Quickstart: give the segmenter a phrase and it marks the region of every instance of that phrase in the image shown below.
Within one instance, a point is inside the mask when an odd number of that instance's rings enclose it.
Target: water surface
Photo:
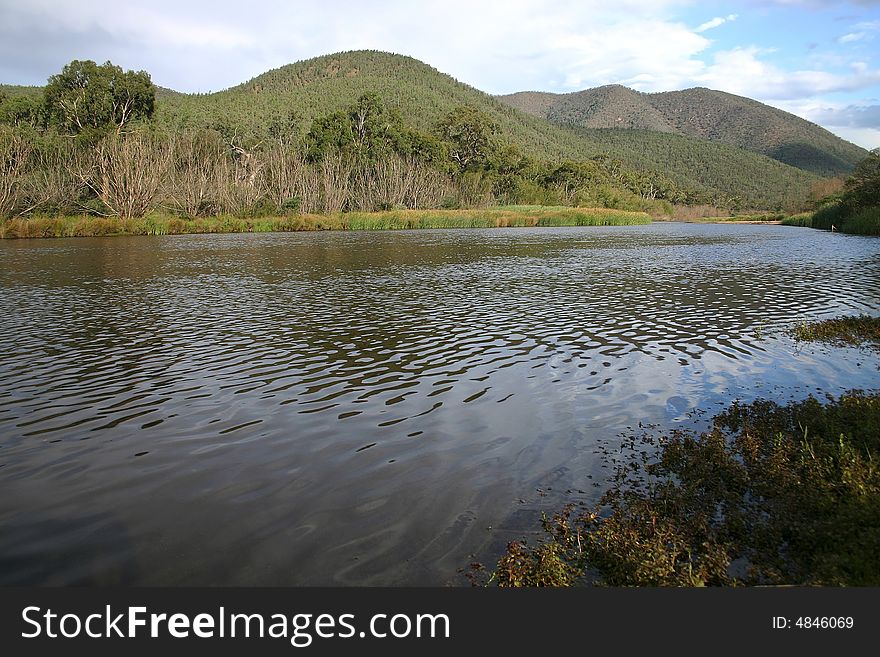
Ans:
[[[187,236],[3,241],[0,251],[0,584],[400,585],[462,583],[455,571],[477,557],[484,559],[569,497],[595,500],[607,471],[596,446],[641,421],[676,426],[695,408],[715,412],[734,400],[802,398],[812,392],[879,387],[877,356],[865,351],[796,345],[780,331],[796,321],[849,313],[880,313],[880,240],[779,226],[658,224],[634,227]]]

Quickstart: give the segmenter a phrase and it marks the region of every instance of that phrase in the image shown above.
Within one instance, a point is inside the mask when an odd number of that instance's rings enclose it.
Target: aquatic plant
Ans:
[[[880,318],[867,315],[847,316],[818,321],[803,321],[795,325],[791,330],[791,334],[799,341],[819,341],[837,344],[846,344],[857,345],[868,343],[880,348]]]
[[[880,394],[851,391],[822,405],[815,397],[783,406],[767,400],[735,405],[715,418],[712,429],[700,434],[682,430],[659,436],[647,432],[623,442],[629,456],[618,468],[611,487],[594,509],[570,505],[543,522],[543,539],[532,546],[521,540],[511,543],[490,574],[475,565],[471,579],[504,587],[591,584],[619,586],[683,586],[764,584],[879,585],[880,577]]]

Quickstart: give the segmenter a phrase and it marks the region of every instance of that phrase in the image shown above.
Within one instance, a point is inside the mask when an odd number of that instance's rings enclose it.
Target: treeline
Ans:
[[[73,62],[47,84],[41,97],[20,96],[0,100],[0,216],[92,214],[99,216],[140,217],[156,209],[190,218],[227,214],[238,217],[399,209],[484,207],[499,204],[567,205],[670,212],[672,202],[681,202],[688,195],[664,176],[627,169],[619,160],[605,156],[553,164],[528,157],[515,146],[500,144],[500,127],[484,113],[468,105],[454,108],[426,133],[407,126],[398,110],[387,105],[375,94],[364,94],[351,107],[315,118],[306,134],[299,134],[296,120],[274,122],[266,134],[240,136],[233,125],[170,130],[154,120],[155,90],[146,72],[125,72],[109,63]]]
[[[783,221],[786,225],[795,225],[865,235],[880,235],[880,156],[876,149],[860,162],[850,176],[843,180],[833,180],[823,191],[829,192],[814,202],[816,207],[814,212],[794,216]]]

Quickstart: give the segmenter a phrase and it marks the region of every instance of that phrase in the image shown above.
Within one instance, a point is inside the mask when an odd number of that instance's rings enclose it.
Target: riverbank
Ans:
[[[876,207],[868,208],[848,215],[839,205],[835,205],[820,209],[814,213],[804,213],[786,218],[781,222],[785,225],[827,230],[859,235],[880,235],[880,208]]]
[[[151,214],[141,218],[78,216],[19,218],[10,219],[0,224],[0,238],[10,239],[19,238],[81,237],[124,235],[163,235],[208,233],[285,232],[324,230],[391,230],[433,228],[477,228],[641,225],[651,223],[651,218],[645,213],[599,208],[581,208],[545,206],[501,206],[492,208],[456,210],[396,210],[369,213],[357,212],[324,215],[312,214],[249,218],[226,216],[187,218],[161,214]]]

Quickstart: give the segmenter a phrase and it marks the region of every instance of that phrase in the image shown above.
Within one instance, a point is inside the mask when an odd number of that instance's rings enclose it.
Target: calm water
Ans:
[[[877,355],[854,350],[796,345],[779,331],[799,319],[862,312],[880,314],[880,240],[785,227],[664,224],[642,227],[198,236],[0,242],[0,584],[88,584],[379,585],[463,583],[455,571],[476,557],[485,558],[569,497],[594,500],[606,473],[596,445],[641,421],[676,426],[694,407],[714,412],[734,399],[804,397],[811,392],[880,387]]]

